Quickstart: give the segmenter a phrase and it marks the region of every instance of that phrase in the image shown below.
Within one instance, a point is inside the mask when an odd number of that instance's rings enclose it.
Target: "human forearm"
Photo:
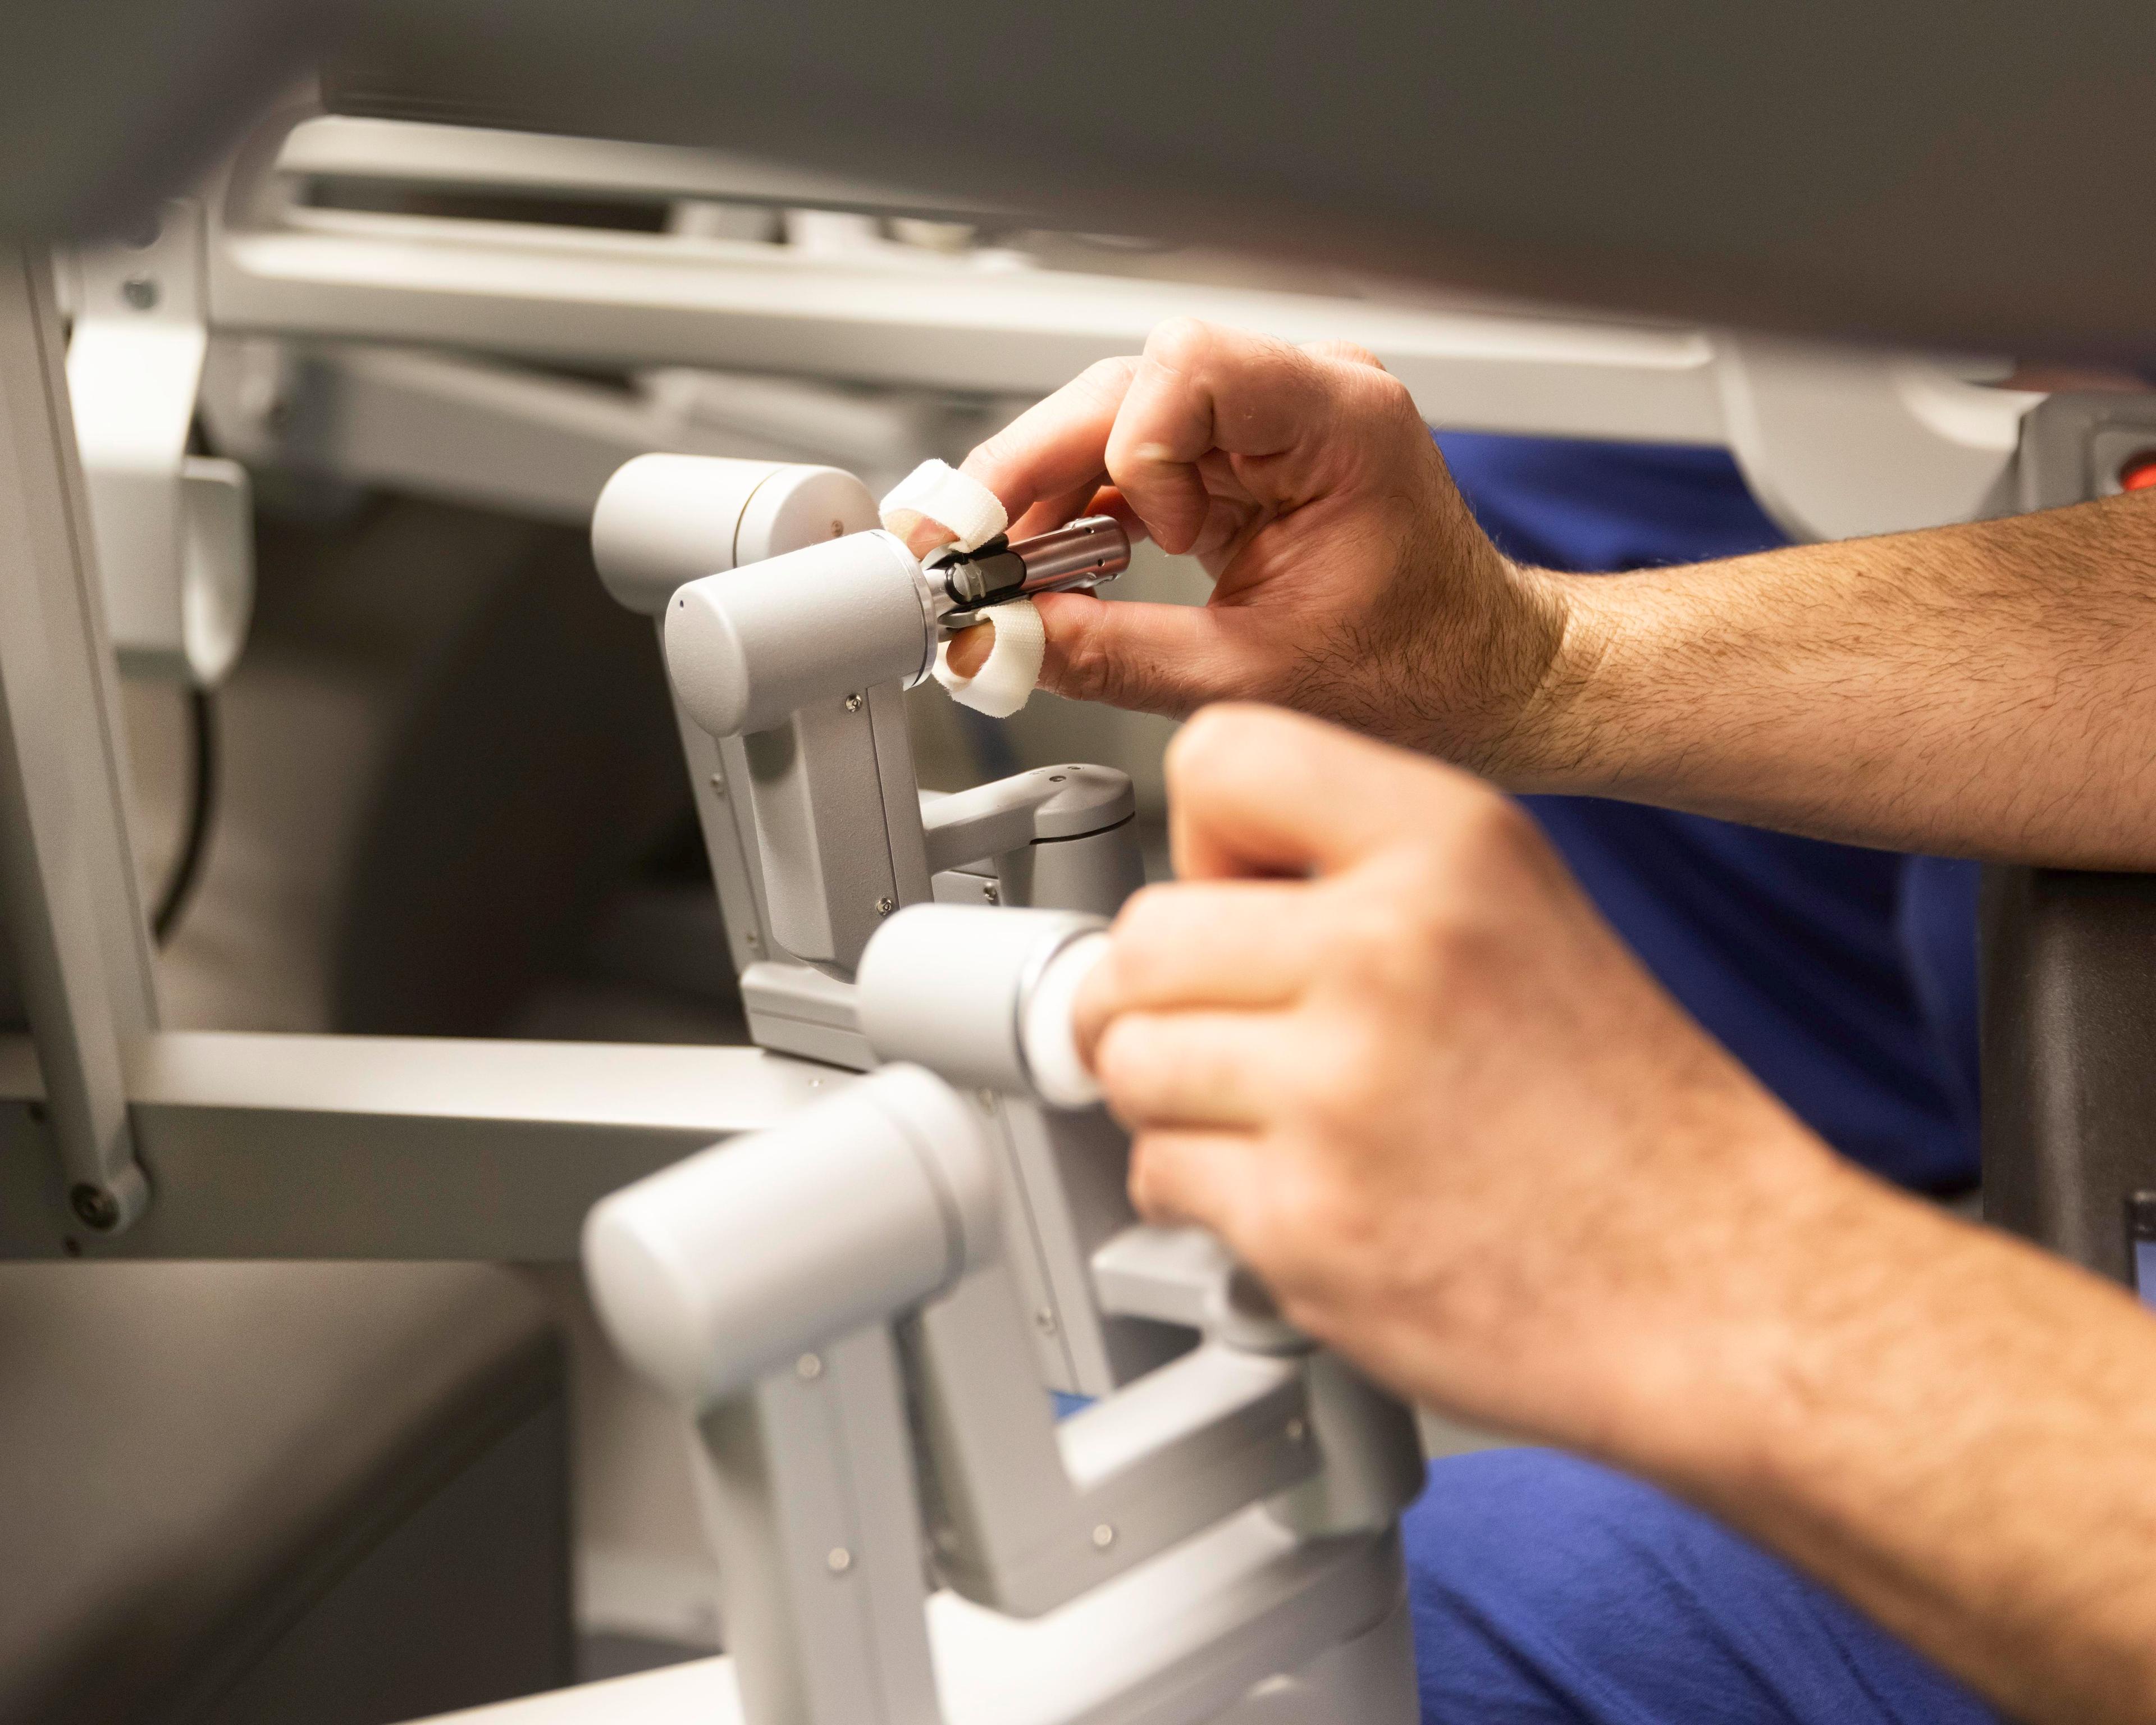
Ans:
[[[1271,1288],[1288,1317],[1400,1392],[1481,1424],[1594,1455],[1685,1493],[1798,1562],[2032,1720],[2156,1718],[2156,1322],[2117,1288],[1890,1189],[1841,1161],[1689,1019],[1620,945],[1519,809],[1469,775],[1281,712],[1216,706],[1184,728],[1168,760],[1178,885],[1147,888],[1126,907],[1078,1004],[1079,1032],[1113,1111],[1133,1132],[1132,1194],[1150,1219],[1210,1228]]]
[[[2118,1291],[2016,1244],[1956,1222],[1840,1169],[1820,1209],[1772,1250],[1786,1270],[1786,1296],[1763,1321],[1737,1320],[1728,1354],[1702,1348],[1702,1358],[1742,1361],[1650,1429],[1635,1419],[1616,1459],[1648,1471],[1788,1555],[2029,1722],[2156,1719],[2156,1322]]]
[[[1563,644],[1534,702],[1477,762],[1512,787],[1610,794],[1870,845],[2098,868],[2156,868],[2156,508],[2141,498],[2123,498],[2040,516],[1779,552],[1686,568],[1602,578],[1548,578],[1568,614]]]

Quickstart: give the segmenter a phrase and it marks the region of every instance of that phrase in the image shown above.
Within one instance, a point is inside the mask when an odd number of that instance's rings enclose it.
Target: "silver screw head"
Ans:
[[[828,1553],[826,1559],[827,1568],[834,1576],[844,1575],[850,1570],[853,1562],[852,1553],[844,1547],[834,1547]]]
[[[822,1376],[824,1369],[823,1362],[818,1354],[811,1352],[801,1354],[797,1360],[795,1367],[797,1376],[803,1381],[815,1381]]]
[[[877,900],[875,906],[876,913],[879,916],[888,916],[895,911],[896,906],[895,899],[889,896],[883,896]]]
[[[844,701],[845,711],[850,713],[860,712],[864,704],[864,696],[857,692],[847,695]]]
[[[991,880],[983,883],[981,891],[983,898],[988,904],[996,905],[1000,903],[999,883]]]
[[[1284,1428],[1284,1433],[1289,1442],[1301,1444],[1306,1436],[1306,1425],[1301,1417],[1289,1420]]]
[[[80,1220],[90,1228],[102,1232],[116,1227],[121,1219],[121,1209],[118,1200],[108,1189],[83,1182],[73,1187],[69,1194],[69,1206]]]
[[[1091,1532],[1091,1543],[1096,1549],[1106,1550],[1113,1545],[1116,1536],[1115,1527],[1111,1524],[1104,1522],[1096,1526]]]
[[[722,773],[715,772],[709,776],[709,783],[715,794],[723,797],[726,794],[726,783]]]

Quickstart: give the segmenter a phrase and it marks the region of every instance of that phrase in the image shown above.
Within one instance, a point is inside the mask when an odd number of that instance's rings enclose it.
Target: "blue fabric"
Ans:
[[[1434,1462],[1426,1490],[1403,1527],[1410,1553],[1442,1553],[1442,1562],[1411,1563],[1409,1590],[1424,1725],[1992,1725],[1996,1715],[1967,1690],[1879,1630],[1835,1596],[1699,1512],[1622,1475],[1553,1451],[1491,1450]]]
[[[1605,915],[1686,1008],[1825,1139],[1859,1163],[1904,1185],[1938,1194],[1967,1189],[1977,1180],[1974,865],[1832,845],[1645,807],[1589,798],[1537,797],[1525,799]],[[1785,542],[1722,450],[1444,434],[1436,439],[1478,519],[1508,554],[1547,567],[1594,572],[1691,562],[1755,552]]]
[[[1944,1675],[1781,1561],[1654,1488],[1554,1451],[1512,1450],[1456,1457],[1433,1465],[1428,1490],[1403,1524],[1426,1725],[1974,1725],[1993,1715]],[[1977,1178],[1975,872],[1972,865],[1820,843],[1630,804],[1584,798],[1531,798],[1528,803],[1613,924],[1691,1014],[1832,1144],[1887,1178],[1932,1192],[1965,1189]],[[1444,434],[1439,443],[1482,525],[1510,554],[1548,567],[1595,572],[1708,560],[1783,543],[1724,452]]]

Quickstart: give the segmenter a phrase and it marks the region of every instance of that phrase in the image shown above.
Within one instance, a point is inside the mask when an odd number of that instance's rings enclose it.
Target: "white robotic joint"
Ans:
[[[615,599],[633,610],[654,615],[665,610],[676,590],[686,583],[878,526],[873,498],[853,475],[831,467],[657,453],[632,459],[610,477],[593,510],[590,536],[596,567]]]
[[[1071,1008],[1082,981],[1107,950],[1104,920],[1075,912],[937,904],[912,906],[892,918],[870,940],[858,968],[856,999],[861,1029],[880,1058],[919,1062],[958,1085],[1037,1097],[1055,1107],[1080,1108],[1099,1100],[1098,1087],[1079,1055],[1072,1034]]]
[[[675,593],[666,609],[664,645],[670,680],[684,706],[703,730],[720,737],[773,729],[810,704],[889,681],[917,683],[931,669],[937,639],[935,615],[919,564],[897,538],[880,529],[851,534],[753,564],[689,582]]]
[[[946,1084],[916,1066],[888,1066],[769,1130],[708,1149],[609,1196],[593,1209],[583,1231],[583,1259],[599,1315],[620,1353],[662,1390],[701,1409],[733,1396],[773,1368],[869,1322],[921,1305],[994,1256],[998,1196],[994,1158],[980,1113]]]

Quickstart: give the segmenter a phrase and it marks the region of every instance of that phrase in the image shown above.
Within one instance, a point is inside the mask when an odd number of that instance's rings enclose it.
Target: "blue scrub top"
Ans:
[[[1978,1181],[1976,865],[1964,861],[1917,858],[1777,834],[1700,817],[1591,798],[1524,798],[1608,918],[1686,1009],[1828,1142],[1859,1163],[1905,1186],[1938,1194],[1969,1189]],[[1726,451],[1447,433],[1436,439],[1479,521],[1507,555],[1548,567],[1592,573],[1693,562],[1755,552],[1788,542],[1752,496]]]

